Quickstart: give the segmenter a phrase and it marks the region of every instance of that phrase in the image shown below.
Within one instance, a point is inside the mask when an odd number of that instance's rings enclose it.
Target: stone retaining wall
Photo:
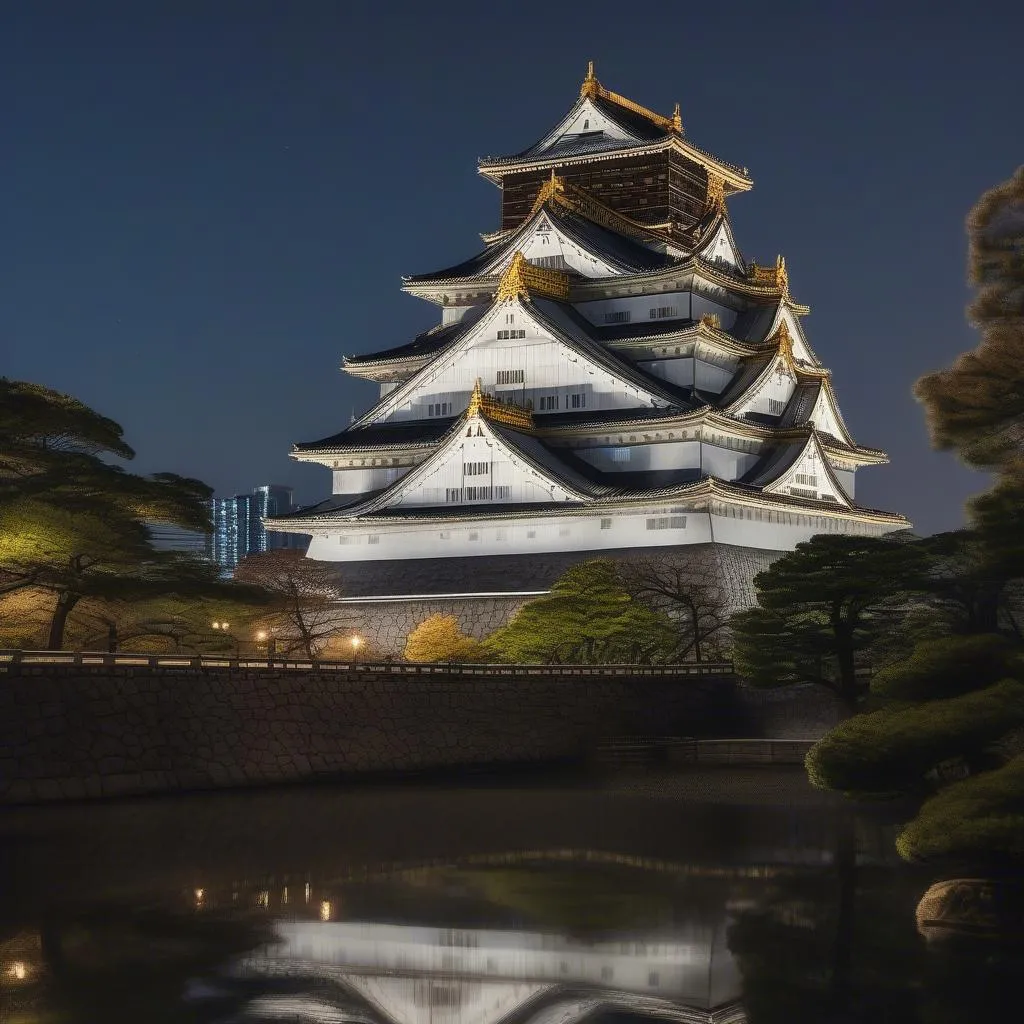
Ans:
[[[408,636],[420,623],[433,614],[454,615],[463,634],[480,639],[485,638],[507,623],[515,613],[530,598],[513,596],[491,597],[433,597],[428,599],[382,600],[342,602],[349,616],[347,624],[352,630],[368,638],[378,653],[383,656],[402,657]]]
[[[411,677],[359,669],[347,671],[246,670],[21,665],[0,676],[0,802],[80,798],[260,784],[387,771],[403,772],[454,766],[546,761],[582,757],[610,736],[637,734],[712,736],[764,735],[729,677],[633,679],[595,674],[554,678],[518,670],[516,675]]]

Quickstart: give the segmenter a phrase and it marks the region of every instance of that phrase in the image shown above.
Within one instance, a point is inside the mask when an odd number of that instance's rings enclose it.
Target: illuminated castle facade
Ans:
[[[878,535],[910,526],[902,516],[857,504],[855,479],[858,469],[887,462],[884,452],[857,443],[843,420],[829,371],[821,364],[802,325],[809,308],[792,299],[785,260],[761,267],[742,258],[727,213],[729,197],[753,187],[747,169],[719,160],[687,140],[678,111],[666,118],[602,87],[590,67],[576,102],[552,130],[516,156],[481,159],[478,172],[501,189],[501,228],[483,236],[484,250],[459,265],[404,279],[403,290],[439,307],[441,323],[398,348],[345,358],[344,371],[379,385],[379,400],[339,434],[294,446],[293,457],[333,471],[333,497],[319,505],[268,522],[269,528],[312,535],[309,557],[347,563],[661,548],[713,544],[782,552],[818,533]]]

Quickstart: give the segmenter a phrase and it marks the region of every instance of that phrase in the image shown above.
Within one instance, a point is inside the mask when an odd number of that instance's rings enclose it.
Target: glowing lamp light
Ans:
[[[358,650],[362,643],[362,639],[358,636],[353,636],[351,639],[351,644],[355,652]]]
[[[331,919],[332,909],[332,903],[328,900],[323,900],[320,904],[320,919],[323,921],[328,921]]]
[[[199,906],[203,904],[205,895],[204,889],[200,888],[196,888],[194,891],[194,897],[196,905]]]
[[[18,961],[11,964],[9,971],[10,975],[17,980],[20,981],[26,979],[27,971],[26,965],[22,962]]]
[[[267,631],[263,630],[259,630],[256,634],[256,640],[259,642],[263,642],[267,640],[268,636]]]

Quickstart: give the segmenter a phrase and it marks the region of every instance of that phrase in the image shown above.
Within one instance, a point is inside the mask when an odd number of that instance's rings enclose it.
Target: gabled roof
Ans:
[[[682,408],[693,407],[687,390],[681,389],[645,371],[596,342],[592,336],[593,326],[569,304],[536,297],[531,304],[534,313],[541,322],[569,345],[610,372],[625,379],[674,406]]]
[[[751,188],[747,169],[725,162],[684,140],[678,104],[671,118],[660,115],[606,88],[595,78],[592,61],[578,99],[553,128],[526,149],[510,156],[481,158],[478,162],[481,173],[499,179],[505,168],[523,164],[573,162],[583,158],[633,149],[659,149],[673,144],[695,162],[716,168],[728,182],[731,190]],[[587,111],[592,111],[600,121],[607,122],[608,129],[571,131]]]
[[[412,342],[377,352],[348,356],[344,360],[345,367],[370,365],[379,362],[387,362],[435,354],[460,337],[480,319],[488,307],[482,306],[468,308],[461,319],[453,323],[438,325],[416,336]]]
[[[533,317],[559,341],[595,365],[653,397],[671,406],[685,408],[691,404],[687,392],[646,372],[592,339],[588,332],[589,324],[569,304],[536,297],[523,305],[523,312]],[[399,400],[415,387],[422,375],[428,372],[435,359],[415,372],[397,388],[383,397],[358,420],[357,424],[369,423],[384,405]],[[465,341],[471,329],[490,311],[497,305],[496,301],[483,308],[483,312],[466,330],[453,334],[437,353],[437,357],[456,348]]]
[[[802,460],[810,449],[818,455],[818,471],[824,474],[831,484],[831,489],[841,504],[853,507],[853,503],[840,483],[820,445],[816,432],[812,429],[805,439],[781,445],[776,449],[768,453],[737,482],[744,485],[756,487],[766,490],[778,483]]]
[[[534,234],[539,223],[547,218],[556,230],[588,252],[623,274],[643,273],[668,267],[678,262],[678,258],[654,250],[630,238],[601,226],[577,211],[549,198],[515,230],[469,259],[455,265],[428,273],[403,277],[403,285],[426,284],[493,276],[499,273],[515,252],[523,248],[525,240]]]
[[[772,368],[779,358],[778,351],[768,350],[749,357],[744,360],[732,379],[717,399],[716,404],[726,409],[740,401],[756,383],[771,373]]]
[[[481,165],[488,165],[526,161],[537,158],[551,158],[596,153],[664,140],[672,135],[669,119],[661,119],[662,123],[653,120],[659,116],[649,111],[645,116],[596,92],[581,91],[579,98],[554,127],[534,143],[518,153],[503,157],[484,157],[479,161]],[[623,134],[619,135],[602,130],[577,132],[566,135],[567,130],[588,106],[595,110]]]
[[[293,447],[294,453],[331,451],[344,452],[355,450],[388,449],[400,446],[412,446],[433,447],[447,434],[453,422],[452,417],[433,419],[395,422],[362,427],[352,427],[316,441],[296,443]]]

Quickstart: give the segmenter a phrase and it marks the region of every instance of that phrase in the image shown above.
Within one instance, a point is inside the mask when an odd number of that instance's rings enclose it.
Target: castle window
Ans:
[[[611,451],[611,462],[623,463],[631,461],[632,451],[630,448],[616,448]]]
[[[496,376],[496,381],[497,385],[508,384],[524,383],[525,379],[525,371],[520,368],[515,370],[498,370]]]
[[[510,496],[510,485],[497,485],[492,488],[494,500],[507,500]]]
[[[675,306],[661,306],[650,308],[650,319],[672,318],[678,316],[678,308]]]
[[[490,486],[467,486],[465,489],[466,500],[470,501],[481,500],[487,500],[491,498],[491,490]]]
[[[585,392],[581,393],[574,393],[570,396],[571,402],[571,406],[573,409],[584,408],[586,404],[585,398],[586,398]]]
[[[478,541],[480,536],[478,532],[474,531],[469,533],[468,540],[472,542],[474,541]]]
[[[817,479],[815,475],[804,473],[797,473],[795,476],[795,483],[802,485],[813,487],[817,487]]]
[[[446,488],[446,502],[457,502],[461,501],[462,493],[462,488]]]
[[[783,412],[786,404],[783,400],[775,399],[768,399],[769,409],[769,413],[772,415],[781,415]]]
[[[448,401],[433,403],[428,404],[428,416],[446,416],[451,414],[452,410],[452,403]]]
[[[612,518],[602,518],[600,521],[600,529],[603,530],[611,529],[612,525]]]
[[[646,529],[649,531],[653,530],[674,529],[682,529],[686,527],[686,516],[663,516],[659,517],[646,519]]]
[[[559,395],[554,395],[552,396],[541,396],[539,399],[539,407],[540,411],[548,411],[557,410],[559,407]]]
[[[583,130],[588,130],[589,128],[589,119],[585,119],[583,123]]]
[[[373,545],[378,544],[380,539],[378,535],[369,535],[367,538],[367,543]]]
[[[606,312],[604,315],[604,321],[606,324],[621,323],[628,323],[631,319],[631,312],[628,310],[620,311]]]
[[[488,462],[484,461],[464,463],[463,470],[464,476],[482,475],[489,474],[490,467]]]

